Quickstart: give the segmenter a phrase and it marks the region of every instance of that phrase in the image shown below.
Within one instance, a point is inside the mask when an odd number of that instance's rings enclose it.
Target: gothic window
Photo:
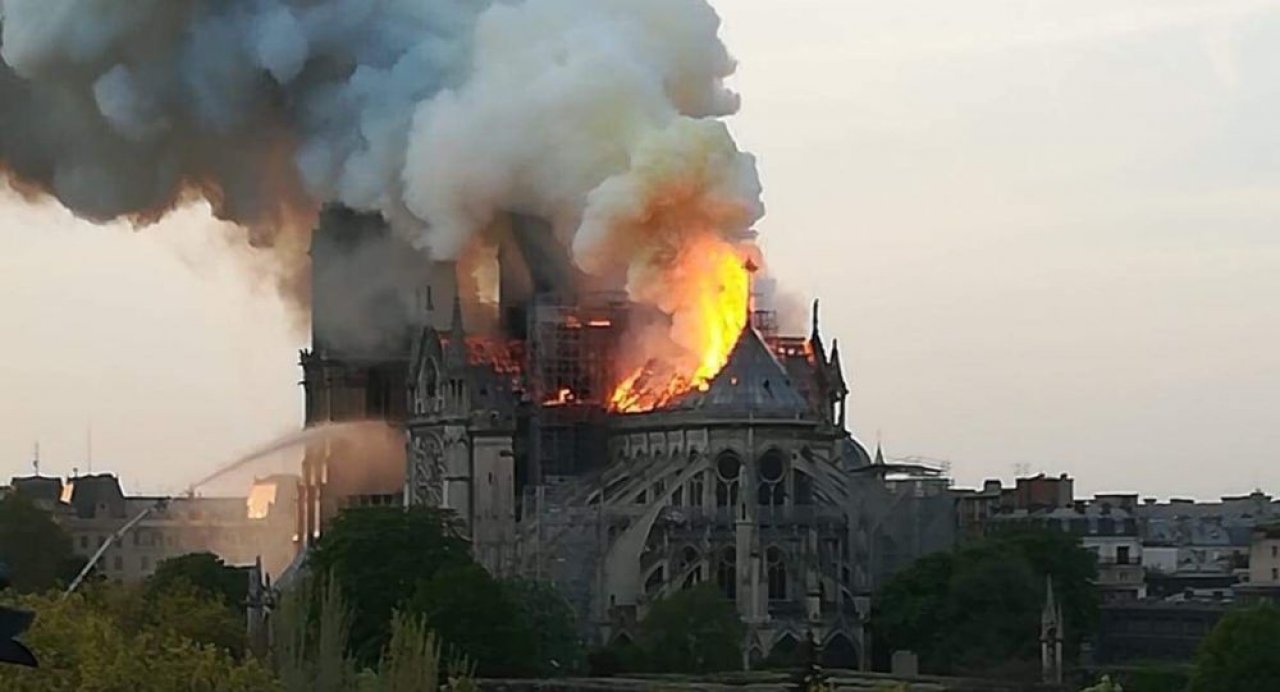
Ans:
[[[761,482],[758,487],[758,505],[765,506],[780,507],[785,504],[785,485],[778,483],[772,483]]]
[[[736,550],[732,547],[724,550],[717,566],[716,576],[718,588],[730,599],[736,599],[737,576],[736,571]]]
[[[741,468],[741,462],[737,455],[732,452],[723,452],[717,460],[717,471],[722,479],[728,481],[736,480],[740,474]]]
[[[422,414],[427,412],[434,408],[434,403],[438,395],[439,377],[439,371],[436,362],[432,359],[428,359],[423,365],[420,376],[416,412]]]
[[[716,503],[718,507],[731,507],[737,505],[738,497],[739,480],[742,464],[737,455],[731,452],[723,452],[717,460]]]
[[[773,600],[787,600],[787,579],[786,566],[782,551],[777,546],[769,548],[766,552],[768,587],[768,599]]]
[[[699,508],[703,507],[703,493],[704,489],[702,473],[696,473],[689,482],[689,506]]]
[[[672,507],[682,507],[684,503],[684,487],[680,486],[675,489],[672,494],[670,503]]]
[[[692,588],[701,582],[701,567],[695,569],[687,576],[682,585],[682,590],[687,590]]]
[[[652,572],[646,580],[644,589],[646,594],[652,594],[659,590],[664,580],[664,569],[660,566]]]
[[[781,506],[785,503],[786,489],[785,479],[786,471],[786,462],[781,451],[775,448],[765,453],[760,459],[758,472],[760,479],[758,487],[758,504],[762,506]]]
[[[718,480],[716,490],[716,502],[718,507],[732,507],[737,505],[738,497],[738,483]]]
[[[781,481],[785,472],[785,462],[782,452],[775,448],[765,453],[761,458],[759,472],[762,480],[773,483]]]

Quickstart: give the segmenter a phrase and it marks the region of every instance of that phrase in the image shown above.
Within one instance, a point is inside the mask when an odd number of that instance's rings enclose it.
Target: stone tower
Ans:
[[[1061,684],[1063,677],[1063,619],[1061,606],[1056,603],[1052,577],[1046,575],[1046,594],[1044,606],[1042,610],[1040,639],[1041,647],[1042,681],[1047,684]]]
[[[457,293],[451,264],[435,262],[394,233],[380,216],[331,205],[323,211],[312,239],[312,348],[301,353],[306,428],[358,421],[381,421],[389,427],[384,436],[402,435],[408,415],[408,377],[413,337],[425,322],[445,322]],[[367,460],[354,458],[363,452],[322,435],[308,444],[302,467],[297,535],[304,546],[316,537],[324,523],[343,507],[354,502],[399,503],[403,485],[404,458],[378,461],[392,467],[371,474]],[[403,442],[391,446],[403,450]]]

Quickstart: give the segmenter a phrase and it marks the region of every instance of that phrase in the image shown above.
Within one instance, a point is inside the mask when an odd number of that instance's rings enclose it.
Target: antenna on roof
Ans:
[[[86,428],[86,460],[88,472],[91,476],[93,472],[93,447],[92,426],[91,419]]]

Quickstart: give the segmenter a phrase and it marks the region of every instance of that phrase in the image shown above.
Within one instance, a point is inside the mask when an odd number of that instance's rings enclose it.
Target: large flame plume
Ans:
[[[645,412],[667,405],[685,393],[695,390],[704,390],[725,365],[749,317],[749,261],[741,250],[722,240],[709,236],[702,236],[683,247],[668,276],[673,316],[672,337],[682,351],[664,360],[652,359],[637,367],[618,384],[609,400],[612,410],[627,413]]]

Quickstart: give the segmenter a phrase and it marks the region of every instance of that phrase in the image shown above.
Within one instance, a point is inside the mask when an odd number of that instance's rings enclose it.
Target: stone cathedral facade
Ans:
[[[783,654],[811,635],[822,644],[829,662],[856,668],[866,648],[863,625],[868,614],[866,554],[871,518],[859,515],[861,497],[875,482],[867,452],[844,431],[846,385],[837,351],[827,356],[815,322],[810,338],[767,338],[752,325],[743,330],[727,364],[705,391],[693,391],[670,405],[648,413],[609,415],[603,422],[603,442],[578,474],[532,478],[521,470],[525,440],[531,433],[520,410],[521,374],[519,344],[468,338],[458,310],[449,332],[423,328],[412,358],[406,497],[410,503],[452,508],[466,522],[478,561],[497,574],[530,576],[555,581],[578,609],[599,644],[627,637],[653,601],[694,584],[711,581],[734,603],[750,632],[744,649],[752,660]]]
[[[808,336],[780,335],[767,311],[751,314],[724,369],[708,385],[646,413],[614,413],[608,403],[631,320],[647,318],[621,296],[590,293],[546,224],[516,215],[500,237],[498,305],[462,305],[456,266],[431,261],[395,238],[378,218],[337,207],[326,209],[312,242],[313,346],[301,355],[309,428],[362,420],[382,423],[394,453],[373,458],[364,450],[321,435],[308,442],[299,491],[298,548],[304,552],[331,518],[348,506],[402,503],[447,508],[461,518],[477,560],[497,576],[524,576],[554,582],[574,606],[592,644],[629,639],[653,602],[694,584],[711,583],[735,604],[749,631],[744,664],[785,655],[812,635],[829,665],[856,667],[865,662],[870,595],[877,582],[921,554],[951,545],[955,517],[942,479],[871,457],[847,430],[848,387],[836,344],[828,351],[819,331],[817,306]]]

